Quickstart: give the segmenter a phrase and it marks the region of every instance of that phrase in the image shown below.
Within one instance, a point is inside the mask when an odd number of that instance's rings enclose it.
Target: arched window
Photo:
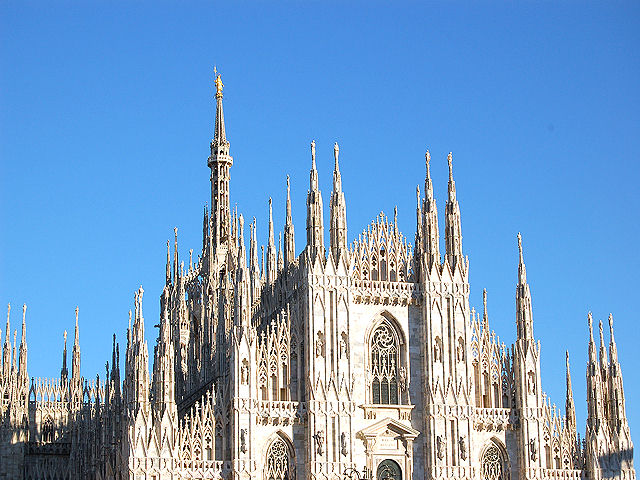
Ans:
[[[398,404],[398,383],[399,361],[400,354],[399,343],[395,330],[388,321],[383,321],[374,331],[371,336],[370,344],[372,387],[372,403],[377,404]]]
[[[291,480],[294,478],[290,465],[290,450],[287,444],[283,439],[278,437],[272,442],[267,451],[265,466],[265,480]]]
[[[506,473],[504,458],[502,451],[497,445],[492,442],[483,452],[481,460],[481,480],[508,480],[508,477]]]
[[[395,461],[387,459],[381,462],[378,467],[376,476],[377,480],[402,480],[402,475],[401,470],[399,466]]]
[[[55,435],[55,430],[53,422],[51,417],[47,417],[43,425],[42,429],[42,433],[41,437],[43,442],[53,442]]]

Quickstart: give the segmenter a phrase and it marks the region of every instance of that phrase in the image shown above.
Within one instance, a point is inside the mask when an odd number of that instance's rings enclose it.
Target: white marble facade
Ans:
[[[215,132],[208,164],[211,171],[211,211],[204,211],[202,252],[187,263],[179,258],[176,229],[173,252],[167,242],[166,286],[161,296],[162,311],[157,342],[150,353],[144,339],[143,290],[138,289],[127,335],[124,377],[121,383],[119,347],[114,341],[112,358],[102,379],[86,380],[80,375],[79,331],[76,323],[71,376],[67,373],[66,338],[60,379],[29,379],[27,374],[26,322],[24,315],[20,347],[11,346],[8,315],[0,380],[0,479],[251,479],[270,480],[367,478],[381,480],[416,479],[636,479],[620,367],[610,318],[610,343],[606,349],[600,322],[600,347],[597,351],[589,315],[588,418],[585,436],[578,436],[568,356],[566,409],[561,413],[542,392],[539,345],[534,336],[532,308],[520,237],[516,299],[517,341],[506,347],[489,327],[486,295],[481,313],[469,306],[469,261],[462,251],[462,230],[451,156],[442,237],[427,156],[423,195],[417,190],[416,239],[409,241],[399,231],[396,211],[391,219],[382,213],[348,246],[346,210],[336,143],[327,247],[313,141],[306,221],[307,242],[300,253],[295,247],[288,178],[284,235],[275,236],[270,201],[267,249],[258,248],[254,218],[246,247],[244,218],[230,209],[229,178],[233,161],[226,135],[222,103],[222,82],[217,75]]]

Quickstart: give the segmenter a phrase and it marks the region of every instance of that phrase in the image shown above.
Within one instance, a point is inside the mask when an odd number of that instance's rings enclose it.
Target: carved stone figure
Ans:
[[[345,457],[348,453],[347,436],[345,432],[342,432],[340,436],[341,454]]]
[[[459,439],[459,447],[460,455],[463,460],[467,460],[467,447],[466,436],[462,435]]]
[[[242,453],[246,453],[247,450],[246,441],[247,430],[243,428],[240,432],[240,449]]]
[[[325,353],[325,344],[324,335],[322,332],[318,331],[317,336],[315,347],[315,353],[316,357],[324,357]]]
[[[249,383],[249,364],[247,360],[243,358],[241,369],[241,384],[245,385]]]
[[[444,449],[445,447],[444,442],[442,436],[438,435],[436,438],[436,448],[437,458],[441,460],[444,458]]]
[[[316,451],[318,455],[323,455],[324,451],[324,441],[325,437],[324,430],[318,430],[314,436],[313,437],[316,443]]]

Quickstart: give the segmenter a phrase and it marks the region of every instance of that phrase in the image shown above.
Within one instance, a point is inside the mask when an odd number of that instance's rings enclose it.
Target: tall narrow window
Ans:
[[[399,342],[392,327],[387,322],[383,322],[372,334],[370,347],[371,355],[372,395],[372,402],[375,404],[398,404],[398,398]]]
[[[53,422],[51,417],[47,417],[42,428],[42,442],[53,442],[55,435],[55,430]]]
[[[290,471],[290,458],[288,446],[282,438],[276,438],[268,448],[265,467],[265,480],[290,480],[293,478]]]

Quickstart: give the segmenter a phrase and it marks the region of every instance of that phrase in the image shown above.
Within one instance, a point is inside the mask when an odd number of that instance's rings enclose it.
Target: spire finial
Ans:
[[[604,342],[603,329],[603,322],[601,318],[599,321],[599,326],[600,348],[600,362],[603,367],[607,365],[608,361],[607,358],[607,354],[606,347]]]
[[[216,98],[224,96],[223,95],[223,88],[224,86],[222,82],[220,72],[219,74],[215,65],[214,67],[214,74],[215,80],[214,80],[216,88]]]
[[[519,283],[523,286],[526,282],[526,269],[523,257],[522,237],[519,231],[516,239],[518,239],[519,259],[519,265],[518,269]]]
[[[79,335],[78,318],[79,308],[80,307],[76,306],[75,311],[75,329],[74,344],[79,344]]]
[[[483,316],[485,320],[488,318],[487,301],[487,292],[486,288],[484,289],[483,290]]]
[[[520,260],[521,264],[523,261],[522,240],[522,237],[520,232],[518,232],[517,236],[519,252]]]
[[[449,152],[447,159],[448,163],[449,171],[449,181],[453,181],[452,164],[452,152]]]
[[[614,338],[613,321],[613,317],[612,313],[610,313],[608,319],[609,326],[610,332],[610,343],[615,343]]]
[[[338,171],[339,169],[338,156],[339,158],[339,147],[337,142],[335,142],[334,145],[334,154],[335,166],[335,170]]]
[[[21,343],[25,343],[26,339],[26,313],[27,307],[25,302],[23,305],[22,328],[21,337]]]
[[[286,177],[287,194],[286,199],[286,225],[291,225],[292,223],[291,203],[290,190],[290,178],[288,174]]]
[[[589,311],[588,314],[588,325],[590,337],[590,342],[592,343],[594,342],[593,331],[593,323],[592,312]]]
[[[312,170],[316,170],[316,164],[315,159],[316,155],[315,140],[312,140],[311,142],[311,146],[312,166]]]

